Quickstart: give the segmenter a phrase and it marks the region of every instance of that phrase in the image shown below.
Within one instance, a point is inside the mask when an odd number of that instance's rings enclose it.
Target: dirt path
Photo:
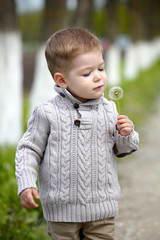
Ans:
[[[116,221],[116,240],[160,240],[160,99],[157,103],[157,108],[154,114],[152,114],[148,120],[146,125],[140,130],[140,137],[141,143],[138,151],[132,155],[121,161],[118,165],[118,169],[120,178],[121,192],[121,198],[119,204],[119,215]]]

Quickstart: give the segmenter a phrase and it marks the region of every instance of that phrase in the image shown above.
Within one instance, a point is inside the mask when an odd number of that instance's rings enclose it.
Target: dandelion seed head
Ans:
[[[123,96],[123,89],[120,87],[112,87],[109,91],[109,98],[113,100],[118,100],[122,98]]]

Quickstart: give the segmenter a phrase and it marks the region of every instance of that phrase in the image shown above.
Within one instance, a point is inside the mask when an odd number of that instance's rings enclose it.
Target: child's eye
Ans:
[[[100,71],[104,71],[104,68],[99,68],[98,70]]]
[[[90,72],[88,73],[83,74],[83,77],[86,77],[90,75]]]

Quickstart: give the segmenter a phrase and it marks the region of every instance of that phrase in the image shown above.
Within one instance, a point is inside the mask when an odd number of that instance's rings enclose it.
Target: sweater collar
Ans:
[[[54,88],[57,93],[62,97],[66,97],[72,104],[75,103],[76,103],[87,106],[93,105],[97,105],[103,102],[103,95],[100,97],[96,99],[92,99],[87,101],[88,102],[83,103],[77,99],[73,96],[72,95],[66,88],[62,88],[57,85],[55,85]]]

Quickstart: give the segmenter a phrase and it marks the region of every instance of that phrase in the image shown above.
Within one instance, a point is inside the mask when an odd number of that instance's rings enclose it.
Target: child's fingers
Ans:
[[[123,115],[119,115],[117,119],[117,128],[119,132],[122,136],[125,136],[130,134],[133,128],[133,126],[132,122],[127,116]]]
[[[132,124],[129,122],[126,123],[118,124],[117,125],[118,130],[129,128],[132,128]]]
[[[36,189],[32,189],[33,196],[37,199],[41,198],[39,196],[39,195],[38,191]]]
[[[118,115],[117,119],[118,117],[118,120],[123,119],[127,119],[129,118],[125,115]]]
[[[22,193],[20,196],[21,200],[21,205],[25,208],[34,208],[40,206],[34,201],[33,196],[35,195],[37,196],[36,192],[34,190],[36,189],[29,188],[31,189],[27,189],[23,192]]]
[[[120,123],[122,123],[131,122],[131,121],[127,116],[123,115],[119,115],[117,118],[117,122]]]
[[[120,136],[128,136],[130,134],[131,130],[129,128],[127,129],[128,128],[121,130],[118,132],[122,135]]]
[[[117,121],[117,125],[123,127],[132,126],[132,122],[127,116],[121,115],[119,117],[118,115]]]

